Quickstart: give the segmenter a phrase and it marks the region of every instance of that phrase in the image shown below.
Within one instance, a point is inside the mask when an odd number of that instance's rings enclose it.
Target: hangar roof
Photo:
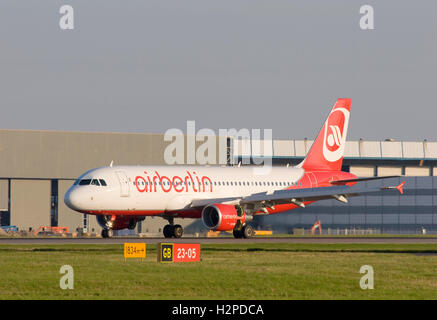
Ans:
[[[402,141],[393,141],[392,139],[383,141],[367,141],[363,140],[355,141],[347,141],[345,148],[345,159],[381,160],[437,160],[437,142],[419,141],[420,142]],[[260,148],[251,148],[251,142],[248,140],[242,140],[238,139],[233,141],[233,154],[234,158],[243,158],[252,156],[256,157],[270,155],[274,158],[286,158],[290,159],[297,158],[303,158],[309,150],[314,140],[274,140],[272,148],[267,148],[264,152],[263,143],[261,140]]]

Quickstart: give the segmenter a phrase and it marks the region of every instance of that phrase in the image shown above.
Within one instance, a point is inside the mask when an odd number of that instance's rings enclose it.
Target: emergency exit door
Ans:
[[[120,185],[120,196],[123,197],[129,197],[130,188],[129,184],[129,180],[125,172],[123,171],[117,171],[115,172],[118,178]]]

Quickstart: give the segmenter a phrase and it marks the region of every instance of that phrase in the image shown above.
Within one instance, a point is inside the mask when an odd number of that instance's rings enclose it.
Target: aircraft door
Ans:
[[[123,171],[117,171],[115,172],[118,178],[120,185],[120,196],[123,197],[129,197],[130,193],[130,187],[129,180],[125,172]]]

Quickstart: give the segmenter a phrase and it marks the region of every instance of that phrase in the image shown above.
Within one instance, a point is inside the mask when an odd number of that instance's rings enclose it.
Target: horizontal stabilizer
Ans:
[[[404,184],[405,186],[405,181],[402,182],[402,183],[397,186],[393,187],[385,187],[382,189],[387,190],[391,190],[395,189],[399,191],[400,194],[403,194],[404,191],[403,190]]]

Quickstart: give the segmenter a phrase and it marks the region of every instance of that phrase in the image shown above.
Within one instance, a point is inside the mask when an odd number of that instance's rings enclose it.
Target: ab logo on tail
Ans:
[[[330,162],[334,162],[340,160],[343,156],[346,138],[349,119],[350,111],[344,108],[339,107],[332,110],[328,118],[325,123],[324,129],[323,155],[326,160]]]

